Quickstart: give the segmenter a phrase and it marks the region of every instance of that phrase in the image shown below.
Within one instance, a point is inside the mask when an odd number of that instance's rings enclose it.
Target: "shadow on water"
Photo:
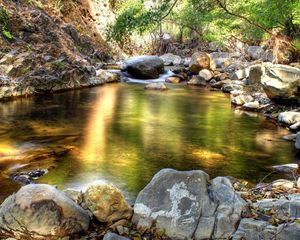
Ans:
[[[115,183],[131,196],[135,196],[140,189],[144,187],[156,172],[167,167],[182,170],[201,169],[207,171],[211,176],[228,175],[248,180],[254,183],[270,172],[270,166],[292,162],[296,153],[292,144],[280,139],[287,131],[269,122],[259,115],[237,111],[231,108],[229,98],[224,94],[196,88],[192,89],[182,85],[172,85],[170,90],[165,92],[145,91],[142,85],[128,84],[114,84],[101,87],[57,94],[45,97],[25,99],[0,104],[0,170],[0,199],[16,190],[19,186],[8,179],[9,174],[18,166],[29,169],[38,168],[50,168],[49,173],[40,179],[39,182],[53,184],[61,188],[68,187],[81,187],[93,180],[104,179]],[[62,148],[72,150],[63,155],[50,155],[43,159],[28,159],[28,152],[59,152]],[[9,157],[10,161],[3,161]]]

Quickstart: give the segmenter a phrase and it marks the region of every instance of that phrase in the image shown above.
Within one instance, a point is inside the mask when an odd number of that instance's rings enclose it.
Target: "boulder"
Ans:
[[[287,112],[283,112],[279,114],[278,119],[279,122],[290,125],[295,124],[295,123],[300,121],[300,112],[288,111]]]
[[[257,64],[252,66],[249,68],[249,76],[250,84],[256,84],[261,82],[261,78],[263,73],[262,69],[262,65],[261,64]]]
[[[132,215],[132,209],[129,205],[121,191],[112,184],[101,181],[99,181],[89,185],[84,193],[84,204],[93,214],[100,222],[108,223],[112,223],[121,219],[129,219]]]
[[[62,192],[51,186],[43,184],[32,184],[23,187],[16,193],[7,198],[2,204],[0,210],[0,224],[1,228],[8,233],[12,234],[16,237],[24,238],[43,239],[55,239],[83,231],[87,230],[90,222],[90,218],[86,211],[69,198]]]
[[[300,86],[300,69],[284,65],[278,65],[272,65],[266,66],[263,74],[261,78],[261,82],[264,90],[269,98],[275,100],[294,100],[298,98],[298,89]]]
[[[164,73],[164,63],[162,59],[156,56],[140,56],[136,57],[133,57],[123,62],[122,71],[125,71],[132,75],[133,77],[141,79],[154,79],[158,78],[160,74]]]
[[[212,72],[213,71],[211,71],[207,69],[204,69],[199,72],[199,76],[205,80],[206,81],[210,81],[214,76]]]
[[[177,66],[181,64],[182,64],[183,61],[180,56],[172,54],[173,53],[169,53],[165,54],[159,57],[163,60],[165,66]]]
[[[101,70],[97,70],[96,73],[97,77],[99,77],[103,82],[108,83],[116,82],[120,81],[120,75],[119,75],[115,73],[109,72],[110,71],[99,69]]]
[[[189,69],[192,73],[197,74],[203,69],[210,69],[210,58],[208,54],[203,52],[197,52],[193,54],[189,65]]]
[[[139,193],[134,206],[134,211],[133,222],[136,223],[139,229],[149,229],[154,226],[159,229],[164,229],[167,236],[173,239],[194,239],[229,238],[234,233],[236,225],[240,220],[242,211],[246,208],[246,204],[234,190],[230,182],[227,178],[220,177],[215,179],[209,185],[209,177],[204,171],[178,171],[171,169],[163,169],[155,175],[149,184]]]
[[[258,46],[250,46],[246,48],[246,52],[252,60],[256,60],[264,58],[263,57],[265,52],[264,51],[262,47]]]
[[[188,85],[201,86],[206,86],[206,82],[205,79],[199,76],[194,75],[187,83]]]
[[[144,89],[149,90],[157,90],[164,91],[168,89],[166,85],[163,83],[151,83],[147,84],[144,88]]]

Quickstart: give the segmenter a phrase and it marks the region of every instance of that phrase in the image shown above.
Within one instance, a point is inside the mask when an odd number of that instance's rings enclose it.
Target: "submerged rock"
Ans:
[[[121,219],[129,219],[132,215],[132,209],[119,189],[111,184],[100,181],[90,184],[87,189],[84,193],[84,204],[93,214],[100,222],[112,223]]]
[[[168,89],[166,85],[163,83],[149,83],[151,84],[147,84],[144,88],[147,90],[158,90],[163,91]]]
[[[192,239],[229,238],[234,232],[243,210],[247,205],[234,190],[230,182],[227,178],[220,177],[213,180],[210,187],[209,182],[209,177],[204,171],[178,171],[171,169],[163,169],[155,175],[151,181],[138,195],[134,208],[133,222],[137,224],[140,229],[150,229],[154,224],[159,229],[164,229],[168,237],[176,239]]]
[[[158,78],[160,74],[164,73],[164,63],[162,59],[156,56],[140,56],[136,57],[133,57],[129,59],[124,62],[122,67],[122,71],[126,71],[134,77],[140,79],[154,79]]]
[[[12,234],[17,237],[25,238],[44,239],[55,239],[83,231],[85,231],[89,228],[90,219],[86,211],[79,206],[64,194],[52,186],[43,184],[35,184],[22,187],[17,193],[10,196],[2,203],[0,210],[0,227],[6,232]]]

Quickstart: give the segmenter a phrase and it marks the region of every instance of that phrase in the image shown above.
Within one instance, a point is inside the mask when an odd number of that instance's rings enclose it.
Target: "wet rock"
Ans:
[[[209,55],[203,52],[197,52],[192,55],[191,61],[189,65],[189,69],[192,73],[197,74],[203,69],[210,69],[210,59]]]
[[[36,169],[38,170],[34,170],[26,172],[18,172],[11,175],[10,178],[11,179],[16,182],[18,182],[24,185],[30,184],[34,183],[34,180],[39,178],[43,176],[48,173],[48,170],[46,169]]]
[[[176,239],[192,239],[229,238],[234,232],[243,210],[246,204],[234,190],[230,182],[227,178],[220,177],[212,180],[211,185],[208,184],[209,178],[207,174],[202,171],[178,171],[171,169],[163,169],[155,175],[151,181],[138,195],[134,208],[133,222],[136,223],[139,229],[149,229],[154,225],[160,229],[164,229],[168,237]]]
[[[105,70],[99,69],[101,70],[97,70],[96,74],[103,82],[108,83],[116,82],[120,81],[120,75]]]
[[[14,235],[15,237],[41,239],[55,239],[73,234],[79,232],[87,230],[89,226],[90,219],[86,211],[76,204],[64,194],[52,186],[41,184],[23,186],[17,193],[10,196],[2,203],[0,210],[0,225],[3,230]]]
[[[156,56],[137,56],[139,57],[134,57],[124,61],[122,68],[122,71],[126,71],[134,77],[140,79],[154,79],[158,78],[160,74],[164,73],[164,63],[162,59]]]
[[[184,62],[183,61],[180,56],[172,54],[173,53],[169,53],[165,54],[159,57],[163,60],[165,66],[177,66]]]
[[[272,65],[266,66],[263,74],[261,78],[261,82],[263,86],[264,90],[269,98],[271,99],[284,101],[293,100],[297,99],[298,89],[299,84],[300,86],[300,69],[284,65],[278,65]]]
[[[129,219],[132,215],[132,209],[127,202],[120,190],[113,185],[108,183],[102,182],[99,181],[89,185],[87,189],[84,193],[84,204],[93,214],[100,222],[108,223],[112,223],[121,219]]]
[[[164,91],[168,89],[166,85],[163,83],[149,83],[151,84],[147,84],[144,88],[147,90],[155,90]]]
[[[103,238],[103,240],[129,240],[129,238],[124,237],[114,233],[110,232],[108,233],[106,233]]]
[[[279,114],[278,119],[279,122],[290,125],[300,121],[300,112],[288,111],[290,112],[283,112]]]
[[[205,79],[199,76],[194,75],[187,83],[187,85],[202,86],[206,86],[206,83]]]

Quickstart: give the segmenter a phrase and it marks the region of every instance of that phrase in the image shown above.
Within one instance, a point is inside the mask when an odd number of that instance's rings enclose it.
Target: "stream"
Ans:
[[[202,169],[212,177],[229,175],[255,183],[273,170],[270,166],[294,162],[296,153],[293,144],[281,139],[288,131],[269,121],[259,114],[240,111],[231,107],[229,95],[219,92],[212,92],[206,89],[181,85],[168,85],[169,91],[145,91],[142,84],[119,83],[44,96],[20,99],[0,104],[0,201],[19,188],[20,184],[12,181],[9,177],[13,172],[37,169],[49,169],[48,173],[36,182],[55,185],[61,189],[69,187],[84,188],[88,182],[100,179],[110,181],[122,189],[129,198],[134,198],[137,194],[151,179],[156,172],[163,168],[174,168],[180,170]]]

